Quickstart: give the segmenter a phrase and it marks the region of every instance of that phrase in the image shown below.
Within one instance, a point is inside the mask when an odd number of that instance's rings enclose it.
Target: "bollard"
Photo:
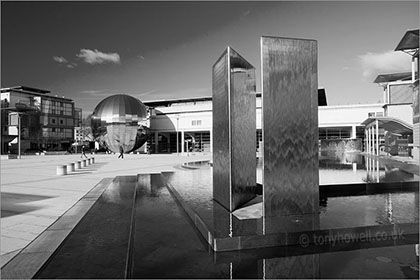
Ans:
[[[87,165],[91,165],[91,158],[88,158],[87,161]]]
[[[75,164],[75,169],[81,169],[82,168],[81,163],[81,161],[76,161]]]
[[[86,159],[85,159],[83,160],[82,161],[82,167],[86,167]]]
[[[94,164],[95,162],[95,158],[93,156],[91,159],[91,163]]]
[[[67,166],[65,165],[58,165],[56,171],[57,175],[66,175],[67,173]]]
[[[67,166],[67,173],[74,172],[75,170],[75,163],[68,163]]]

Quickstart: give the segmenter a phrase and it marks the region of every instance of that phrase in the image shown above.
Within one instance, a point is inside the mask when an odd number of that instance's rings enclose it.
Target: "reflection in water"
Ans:
[[[320,179],[323,186],[327,182],[338,186],[334,186],[334,194],[321,192],[319,199],[319,227],[323,229],[344,227],[413,222],[418,221],[419,204],[418,193],[415,187],[411,191],[387,193],[381,190],[382,186],[378,185],[373,189],[364,185],[356,185],[363,183],[363,178],[373,178],[375,183],[378,178],[386,182],[383,187],[389,187],[387,182],[411,181],[415,179],[412,174],[391,168],[387,166],[382,166],[367,160],[361,155],[351,154],[351,156],[341,158],[321,159]],[[212,183],[211,168],[207,165],[195,170],[181,170],[170,175],[170,181],[180,194],[204,220],[216,228],[220,228],[218,236],[237,236],[247,234],[262,234],[262,228],[265,228],[267,221],[253,220],[248,220],[252,225],[245,226],[245,222],[239,220],[228,212],[224,213],[213,206],[212,193]],[[380,176],[366,175],[368,170],[364,166],[375,167],[374,172],[381,171]],[[342,192],[339,185],[350,182],[355,182],[354,186],[343,186]],[[346,191],[360,186],[364,187],[346,194]],[[337,162],[346,160],[345,164],[338,164]],[[357,167],[357,172],[353,172],[355,163]],[[261,172],[261,161],[258,166]],[[281,230],[281,225],[275,229]],[[346,162],[353,159],[355,162]]]
[[[295,256],[279,258],[263,259],[263,271],[264,279],[316,279],[320,278],[320,271],[319,254],[314,254],[312,255],[307,255]]]
[[[418,242],[418,235],[414,239],[394,240],[387,240],[383,242],[348,243],[310,247],[293,246],[226,253],[213,253],[217,263],[222,259],[224,275],[231,278],[260,278],[264,279],[275,278],[381,278],[385,277],[400,278],[418,278],[418,271],[413,270],[412,265],[416,258],[413,248],[413,242]],[[387,165],[380,164],[376,161],[368,161],[361,155],[343,153],[339,158],[328,159],[320,158],[320,184],[332,184],[335,190],[344,189],[335,193],[322,192],[319,199],[319,229],[347,228],[351,234],[358,234],[351,228],[367,226],[406,223],[418,223],[419,195],[417,190],[381,191],[382,181],[384,187],[389,187],[391,182],[399,182],[412,181],[416,179],[413,175]],[[215,238],[257,235],[262,235],[263,219],[239,220],[225,209],[212,201],[212,186],[211,169],[205,167],[197,170],[181,170],[171,175],[170,182],[180,194],[206,222],[210,223],[215,231]],[[353,186],[363,186],[360,192],[352,190],[350,194],[344,191]],[[383,259],[389,259],[390,263],[382,263]],[[260,161],[257,173],[262,171]],[[375,183],[372,190],[373,185],[363,184],[367,182]],[[351,185],[346,183],[356,183]]]
[[[365,157],[366,173],[366,177],[363,178],[363,181],[368,183],[391,182],[396,182],[415,181],[415,175],[411,173],[406,172],[389,164],[383,164],[377,159],[369,157]]]
[[[367,157],[354,153],[329,153],[328,157],[324,156],[320,156],[320,185],[333,184],[360,183],[399,182],[412,181],[417,180],[415,175],[401,170],[389,164],[383,164],[377,159],[371,157]]]
[[[413,192],[389,193],[355,196],[333,197],[324,196],[320,198],[320,225],[321,229],[375,225],[399,223],[417,223],[419,218],[418,209],[419,199],[418,192]]]

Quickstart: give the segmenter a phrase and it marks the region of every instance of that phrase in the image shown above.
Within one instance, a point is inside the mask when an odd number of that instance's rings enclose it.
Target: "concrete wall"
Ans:
[[[343,126],[360,125],[363,121],[367,119],[370,113],[384,113],[383,104],[358,104],[356,105],[327,106],[318,107],[318,111],[319,127],[336,127]]]

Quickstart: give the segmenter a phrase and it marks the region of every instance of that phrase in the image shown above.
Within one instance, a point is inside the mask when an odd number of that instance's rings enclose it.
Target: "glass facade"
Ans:
[[[76,124],[80,123],[82,113],[81,109],[74,108],[74,102],[69,99],[51,96],[47,95],[48,91],[24,87],[15,87],[13,88],[2,89],[1,98],[6,108],[6,101],[8,106],[12,108],[21,106],[31,110],[30,114],[24,113],[21,118],[21,152],[37,152],[41,150],[55,150],[64,151],[69,149],[74,141],[74,128]],[[8,118],[2,118],[2,126],[8,129],[2,129],[2,153],[17,153],[17,145],[9,145],[10,140],[16,138],[16,135],[9,129],[14,127],[8,123]]]
[[[74,105],[73,103],[69,102],[56,101],[52,100],[45,99],[42,103],[42,113],[47,114],[70,116],[73,117]]]

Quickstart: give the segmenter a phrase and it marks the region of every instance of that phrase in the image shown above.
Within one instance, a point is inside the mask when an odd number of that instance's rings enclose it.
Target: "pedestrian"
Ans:
[[[86,159],[87,157],[85,153],[85,147],[86,146],[82,145],[81,152],[81,157],[82,159],[84,155],[85,157]]]
[[[120,149],[120,154],[118,158],[122,158],[123,160],[123,155],[124,151],[122,146],[121,145],[119,151]]]

